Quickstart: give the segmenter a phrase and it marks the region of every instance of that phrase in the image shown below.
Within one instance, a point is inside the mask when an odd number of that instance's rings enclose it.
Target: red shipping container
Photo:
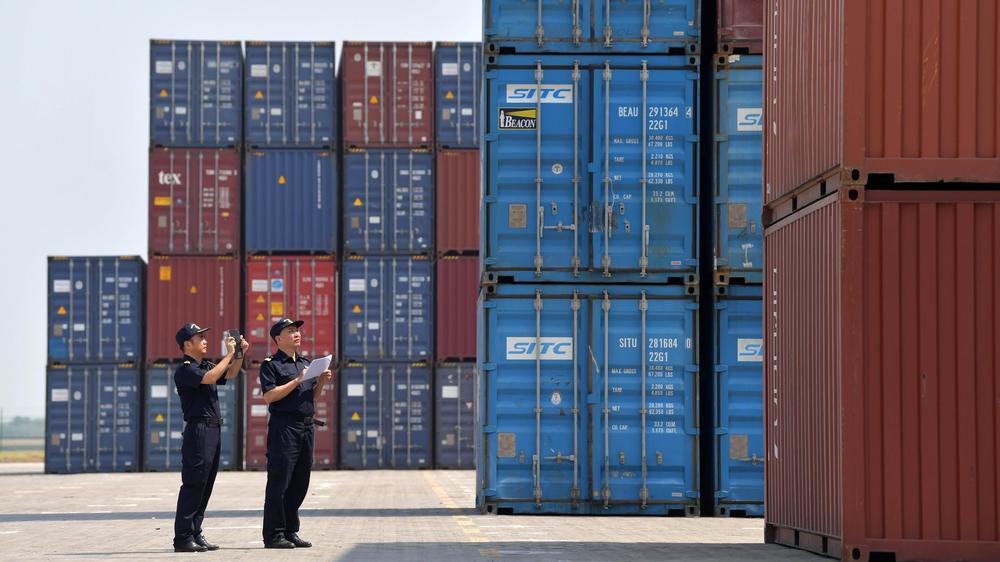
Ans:
[[[250,361],[260,361],[278,350],[269,335],[270,328],[278,319],[285,317],[305,321],[302,331],[302,353],[309,358],[321,357],[330,354],[336,355],[337,298],[336,265],[331,256],[252,256],[247,258],[246,271],[246,339],[252,346],[248,353]]]
[[[717,0],[717,32],[718,46],[717,53],[726,55],[733,54],[761,54],[763,47],[762,41],[764,9],[762,0]]]
[[[268,407],[261,395],[259,377],[259,364],[254,364],[247,372],[247,406],[245,428],[245,470],[266,470],[267,466]],[[337,381],[335,376],[333,384],[323,390],[319,400],[315,402],[315,417],[326,422],[325,426],[314,425],[314,452],[313,469],[333,469],[337,467],[338,449]]]
[[[458,253],[471,253],[479,251],[480,189],[481,166],[479,149],[471,150],[438,150],[436,160],[436,244],[439,254]]]
[[[919,182],[999,182],[1000,176],[1000,11],[997,1],[812,0],[807,2],[767,0],[765,14],[764,163],[764,202],[768,207],[792,198],[799,187],[825,179],[828,193],[844,183],[853,185]]]
[[[176,343],[175,334],[182,325],[192,322],[211,329],[209,335],[209,357],[216,357],[223,351],[223,331],[240,328],[240,269],[238,260],[230,256],[202,257],[182,257],[152,256],[149,263],[147,287],[146,359],[148,363],[178,359],[183,355]]]
[[[475,360],[477,352],[476,333],[477,302],[479,290],[479,256],[441,256],[437,262],[436,267],[436,357],[438,361],[464,361]]]
[[[766,540],[851,560],[1000,560],[1000,415],[1000,324],[1000,192],[851,190],[840,191],[765,231],[767,261],[765,282]]]
[[[346,148],[367,147],[432,147],[435,115],[433,101],[435,96],[432,48],[430,43],[401,43],[345,42],[341,56],[339,76],[342,99],[343,143]]]
[[[240,246],[240,225],[241,161],[239,151],[232,149],[157,148],[149,151],[149,255],[217,255],[238,253]]]

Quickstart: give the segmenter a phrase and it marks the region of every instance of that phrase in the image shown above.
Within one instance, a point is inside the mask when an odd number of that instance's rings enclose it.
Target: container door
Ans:
[[[384,447],[386,467],[395,468],[419,468],[430,467],[431,435],[431,402],[430,371],[427,367],[408,365],[387,365],[382,373],[382,389],[385,394],[384,403],[391,405],[384,410],[387,443]]]
[[[91,295],[91,259],[68,258],[64,259],[51,260],[49,264],[49,345],[48,352],[50,361],[87,361],[91,359],[89,340],[90,329],[97,321],[90,316],[95,312],[98,295]]]
[[[431,157],[429,153],[404,150],[369,150],[347,154],[345,158],[345,248],[348,252],[361,254],[380,253],[423,253],[429,251],[432,243],[431,194],[433,186]]]
[[[437,121],[436,140],[440,146],[459,148],[474,148],[479,146],[479,136],[481,132],[479,124],[480,112],[479,94],[481,85],[481,55],[482,45],[478,43],[461,43],[454,46],[437,48],[436,90]]]
[[[102,472],[135,470],[139,468],[138,458],[139,418],[140,414],[139,399],[139,375],[137,369],[121,368],[114,366],[99,366],[92,369],[96,413],[95,470]]]
[[[372,359],[383,357],[386,350],[386,340],[389,330],[385,324],[383,312],[390,303],[386,301],[391,298],[391,294],[385,294],[392,289],[386,287],[387,273],[387,260],[375,258],[351,259],[344,264],[344,327],[342,341],[344,357],[350,360]]]
[[[685,42],[696,40],[699,34],[699,14],[696,0],[645,0],[639,1],[615,0],[600,2],[602,1],[590,1],[594,11],[594,27],[595,41],[605,49],[633,52],[653,51],[652,43],[683,46]],[[662,46],[656,52],[663,53]]]
[[[45,466],[47,472],[58,473],[73,473],[86,471],[86,427],[87,423],[86,400],[86,368],[59,366],[48,370],[48,397],[46,417],[49,432],[46,444]]]
[[[438,366],[436,374],[437,387],[435,405],[436,427],[436,468],[469,469],[474,467],[474,441],[473,436],[474,426],[474,364],[463,363],[452,366]]]
[[[313,469],[330,469],[336,467],[337,459],[338,414],[337,403],[338,394],[336,384],[331,384],[322,390],[320,397],[316,399],[314,405],[316,418],[324,420],[327,425],[322,427],[318,426],[314,427],[314,452]]]
[[[486,24],[485,35],[488,41],[523,43],[531,52],[547,48],[555,50],[566,50],[588,39],[591,23],[590,19],[591,13],[590,2],[583,0],[568,2],[561,0],[539,0],[527,2],[523,0],[489,0],[486,4]]]
[[[237,397],[239,393],[239,378],[226,380],[226,384],[217,386],[220,414],[224,421],[220,434],[220,453],[219,470],[227,470],[237,468],[239,461],[237,457],[238,447],[236,442],[237,434],[237,414],[238,410]]]
[[[144,470],[165,471],[181,470],[182,433],[184,426],[183,415],[173,376],[178,364],[152,365],[147,370],[145,385],[145,413],[146,427],[144,461]]]
[[[352,364],[343,370],[343,398],[341,412],[341,463],[344,468],[357,469],[383,468],[384,423],[382,398],[384,394],[381,389],[382,365]]]
[[[246,102],[246,135],[248,143],[253,147],[264,146],[286,146],[293,137],[288,109],[289,101],[297,95],[288,89],[288,76],[297,70],[288,64],[290,45],[285,43],[269,43],[261,45],[246,45],[246,63],[248,67],[245,82],[247,91]]]
[[[99,358],[104,361],[136,361],[141,359],[142,299],[142,265],[138,260],[102,259],[97,262],[98,267],[97,278],[100,289],[99,320]]]
[[[398,360],[424,360],[430,358],[432,333],[433,289],[431,282],[431,265],[429,261],[400,258],[391,258],[389,265],[389,281],[391,285],[391,309],[383,308],[390,331],[389,339],[390,347],[387,359]]]
[[[195,76],[194,71],[198,61],[190,43],[167,42],[151,44],[151,125],[150,129],[153,144],[162,146],[187,144],[195,138],[191,120],[195,110],[194,100],[199,87],[193,83]]]

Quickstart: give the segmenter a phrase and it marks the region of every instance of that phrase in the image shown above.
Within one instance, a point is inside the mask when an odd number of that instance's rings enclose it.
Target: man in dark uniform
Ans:
[[[233,361],[237,343],[233,337],[226,338],[227,355],[216,365],[204,359],[208,351],[208,342],[203,333],[209,330],[192,323],[184,325],[176,334],[176,341],[184,354],[183,362],[175,372],[174,378],[185,421],[182,446],[182,484],[178,496],[173,544],[175,552],[200,552],[219,549],[217,545],[208,543],[202,533],[202,524],[206,508],[211,495],[219,464],[221,427],[223,423],[220,411],[216,385],[222,385],[239,374],[242,361]],[[240,347],[245,352],[250,345],[241,337]]]
[[[332,380],[332,371],[326,370],[319,377],[303,382],[304,374],[310,360],[300,355],[301,337],[299,329],[305,322],[282,318],[271,327],[270,335],[280,351],[264,360],[259,375],[261,391],[270,413],[267,440],[267,480],[263,520],[263,540],[266,548],[307,548],[313,545],[297,536],[300,526],[298,511],[307,493],[313,459],[314,423],[322,424],[322,420],[314,420],[314,401],[321,393],[324,386]]]

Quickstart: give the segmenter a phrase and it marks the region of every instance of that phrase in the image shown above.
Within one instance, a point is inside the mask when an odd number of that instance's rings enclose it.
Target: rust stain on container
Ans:
[[[480,187],[480,151],[476,150],[441,150],[437,152],[436,187],[436,245],[439,253],[467,253],[479,251]]]

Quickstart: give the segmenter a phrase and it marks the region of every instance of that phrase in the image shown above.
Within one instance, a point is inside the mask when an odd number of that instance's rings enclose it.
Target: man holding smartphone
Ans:
[[[239,374],[243,361],[234,361],[237,344],[244,353],[250,346],[241,336],[239,343],[227,334],[225,340],[226,354],[217,365],[206,360],[208,342],[204,335],[209,329],[190,323],[184,325],[177,333],[175,339],[184,355],[182,363],[175,372],[174,378],[185,421],[182,445],[182,484],[178,497],[173,544],[175,552],[203,552],[209,550],[218,550],[218,546],[207,542],[202,532],[202,524],[219,466],[221,447],[221,426],[223,425],[216,386],[222,385]]]

